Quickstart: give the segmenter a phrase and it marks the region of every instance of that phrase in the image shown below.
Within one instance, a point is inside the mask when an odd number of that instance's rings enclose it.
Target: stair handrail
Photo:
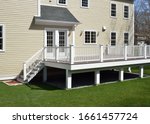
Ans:
[[[30,73],[32,69],[30,69],[30,67],[41,55],[41,61],[45,60],[44,59],[44,48],[43,48],[38,51],[31,57],[23,63],[23,80],[25,81],[27,77],[28,74]],[[31,64],[28,63],[32,62],[31,63]],[[33,63],[32,61],[33,59]]]

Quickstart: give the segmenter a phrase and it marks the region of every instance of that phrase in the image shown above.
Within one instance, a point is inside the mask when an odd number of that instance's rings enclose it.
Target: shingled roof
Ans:
[[[46,6],[42,5],[41,8],[41,16],[39,17],[35,17],[35,21],[37,22],[39,21],[43,21],[44,23],[44,21],[48,23],[48,22],[53,23],[59,25],[59,23],[61,23],[65,25],[65,24],[68,25],[66,24],[74,25],[79,24],[79,22],[67,8],[62,7]]]

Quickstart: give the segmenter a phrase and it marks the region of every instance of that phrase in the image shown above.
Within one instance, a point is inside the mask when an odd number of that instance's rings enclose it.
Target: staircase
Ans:
[[[24,83],[27,83],[31,81],[38,73],[39,72],[43,69],[44,65],[43,60],[44,62],[44,49],[41,49],[25,62],[24,62],[23,66],[23,70],[17,78],[17,81]]]

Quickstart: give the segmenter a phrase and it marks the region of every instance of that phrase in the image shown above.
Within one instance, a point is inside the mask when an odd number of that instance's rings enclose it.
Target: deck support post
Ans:
[[[72,74],[70,70],[66,70],[66,89],[71,89],[72,87]]]
[[[48,67],[44,66],[43,71],[43,82],[47,82],[47,68]]]
[[[144,76],[144,67],[142,66],[140,66],[140,73],[139,71],[140,75],[139,73],[140,78],[143,78]]]
[[[120,68],[119,73],[119,79],[120,81],[124,81],[124,69],[122,68]]]
[[[95,85],[99,85],[100,83],[100,70],[95,70]]]

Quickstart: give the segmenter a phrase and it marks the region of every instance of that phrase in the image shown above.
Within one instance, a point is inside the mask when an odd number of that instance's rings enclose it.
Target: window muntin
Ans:
[[[128,45],[129,43],[129,33],[124,33],[124,44]]]
[[[47,45],[48,47],[52,47],[54,42],[54,32],[52,31],[47,31]]]
[[[66,5],[67,4],[67,0],[58,0],[58,4]]]
[[[85,43],[88,44],[95,44],[96,42],[96,31],[85,31]]]
[[[124,6],[124,18],[129,18],[129,6]]]
[[[111,46],[115,46],[116,44],[116,32],[111,32]]]
[[[112,3],[111,4],[111,17],[116,17],[116,6],[117,8],[116,4]]]
[[[81,4],[82,7],[88,8],[89,6],[89,0],[81,0],[82,3]]]

